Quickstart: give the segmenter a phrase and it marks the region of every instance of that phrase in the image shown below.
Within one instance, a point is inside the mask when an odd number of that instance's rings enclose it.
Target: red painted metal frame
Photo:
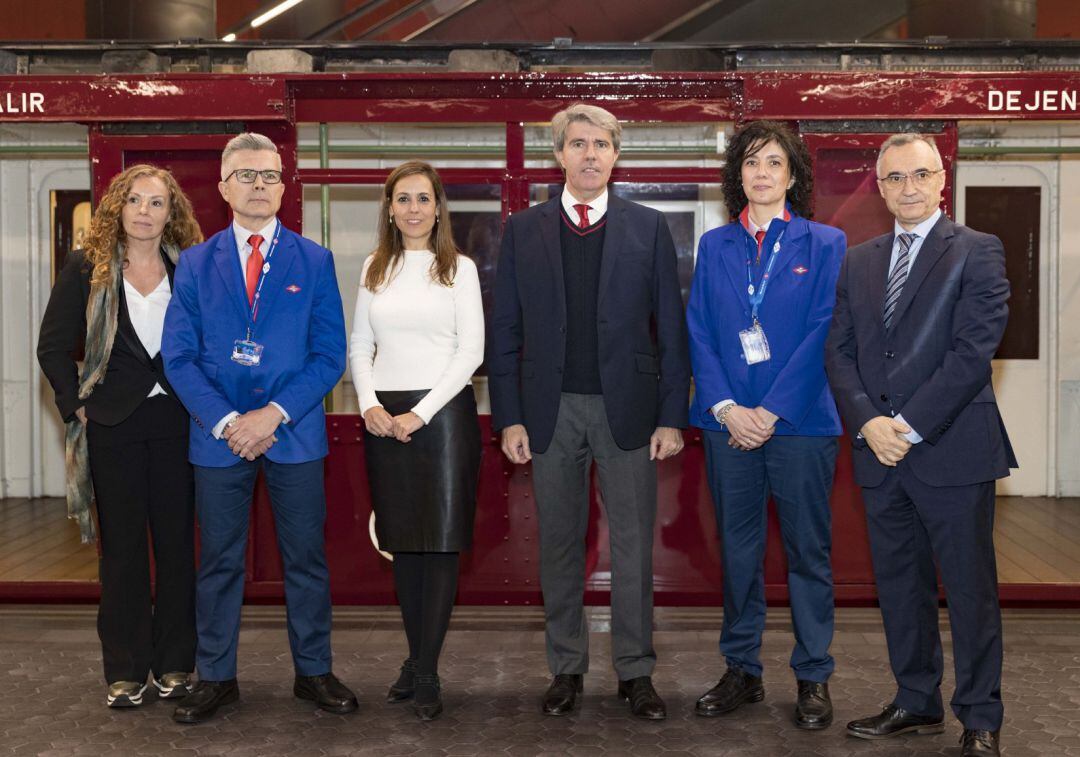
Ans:
[[[30,581],[26,582],[0,582],[0,603],[21,603],[94,604],[100,600],[100,586],[97,582],[79,581]],[[1075,585],[1045,582],[999,584],[999,594],[1001,606],[1012,608],[1080,608]],[[840,606],[859,607],[876,605],[876,590],[873,584],[838,585],[835,589],[836,604]],[[252,604],[280,604],[284,585],[280,582],[247,581],[245,585],[245,602]],[[662,606],[713,606],[714,602],[700,602],[700,597],[683,595],[677,592],[664,592]],[[787,587],[782,585],[766,585],[766,599],[770,605],[784,606],[788,601]],[[607,595],[590,591],[586,596],[587,604],[607,604]],[[383,601],[370,601],[365,604],[392,604],[397,601],[391,592],[374,597]],[[345,603],[339,595],[335,594],[335,603]],[[526,604],[506,601],[501,604]],[[947,606],[942,595],[941,606]]]
[[[287,83],[282,76],[265,76],[210,74],[156,74],[140,76],[0,76],[0,97],[20,96],[24,93],[40,93],[44,99],[44,113],[0,113],[0,121],[35,122],[79,122],[83,123],[169,121],[228,121],[290,120],[287,104]]]
[[[529,206],[530,184],[561,182],[559,170],[525,167],[525,122],[544,122],[569,103],[581,100],[604,105],[623,120],[684,123],[750,120],[763,117],[793,121],[944,121],[939,143],[948,166],[957,154],[956,119],[1076,119],[1077,112],[990,111],[989,91],[1016,90],[1018,102],[1031,102],[1035,92],[1080,90],[1080,73],[800,73],[742,71],[711,73],[306,74],[0,77],[0,122],[74,121],[91,124],[90,149],[95,197],[132,158],[183,162],[192,175],[217,176],[216,152],[226,136],[178,133],[187,121],[238,122],[267,134],[279,145],[291,184],[382,184],[386,169],[297,169],[296,124],[305,122],[506,124],[506,166],[492,169],[447,168],[440,171],[451,184],[499,184],[504,217]],[[537,603],[536,539],[529,470],[505,463],[489,431],[478,508],[476,548],[463,559],[461,600],[473,603]],[[690,430],[685,452],[660,467],[660,498],[655,553],[657,604],[718,604],[720,579],[715,523],[704,479],[701,440]],[[368,543],[367,521],[370,516],[358,416],[334,415],[328,421],[331,453],[327,460],[328,546],[335,602],[385,603],[394,601],[388,565]],[[833,494],[836,595],[839,604],[869,604],[875,600],[860,496],[851,478],[850,457],[844,444]],[[248,602],[280,602],[283,595],[280,566],[264,488],[256,494],[246,590]],[[0,599],[19,601],[94,601],[96,585],[62,583],[0,584]],[[606,528],[595,496],[591,516],[587,602],[608,602]],[[615,169],[615,182],[712,183],[719,179],[717,170],[688,167],[633,167]],[[1057,584],[1001,586],[1005,604],[1080,605],[1080,587]],[[785,568],[774,516],[770,516],[766,582],[769,601],[786,602]],[[853,134],[807,134],[812,149],[873,149],[884,136],[875,129]],[[104,124],[157,121],[166,133],[133,135],[108,132]],[[301,227],[302,192],[289,190],[281,214],[288,226]],[[18,104],[29,91],[42,94],[46,112],[10,112],[9,96]]]
[[[44,112],[0,112],[0,121],[34,122],[69,121],[83,122],[220,120],[315,122],[544,122],[568,103],[579,100],[602,103],[624,120],[671,122],[741,120],[766,117],[785,120],[910,119],[960,120],[983,119],[1050,120],[1077,117],[1077,110],[1026,110],[1037,92],[1080,91],[1080,74],[1068,72],[920,72],[916,73],[731,71],[714,73],[370,73],[254,75],[238,74],[159,74],[139,76],[0,76],[0,109],[11,95],[17,105],[25,93],[41,93],[45,102]],[[990,110],[989,92],[1016,91],[1020,111]]]

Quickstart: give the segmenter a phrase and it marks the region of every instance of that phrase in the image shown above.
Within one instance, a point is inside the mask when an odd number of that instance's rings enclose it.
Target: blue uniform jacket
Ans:
[[[843,433],[824,367],[824,347],[835,299],[835,288],[847,241],[841,230],[792,215],[790,222],[775,218],[770,225],[762,247],[765,260],[780,237],[781,245],[758,316],[769,344],[772,359],[750,366],[745,362],[738,333],[752,325],[747,279],[747,255],[756,254],[757,244],[738,220],[707,232],[700,241],[687,313],[695,391],[690,414],[691,424],[705,429],[721,430],[709,408],[728,397],[744,407],[762,406],[779,416],[775,435],[833,436]]]
[[[232,225],[204,242],[181,253],[177,267],[172,298],[167,311],[161,347],[167,377],[191,415],[189,460],[196,465],[225,468],[239,462],[224,440],[214,439],[211,429],[232,410],[244,413],[276,401],[291,417],[276,430],[277,441],[265,455],[276,463],[304,463],[326,456],[328,450],[322,401],[343,374],[346,360],[346,343],[342,305],[331,252],[283,227],[261,290],[259,309],[252,340],[265,346],[260,365],[249,367],[230,360],[235,340],[246,337],[250,313]]]

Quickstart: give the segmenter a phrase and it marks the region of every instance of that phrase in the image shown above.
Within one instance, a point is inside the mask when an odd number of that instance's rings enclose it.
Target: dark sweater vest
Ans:
[[[598,350],[597,309],[602,253],[607,215],[583,230],[563,210],[560,236],[567,312],[565,361],[562,392],[585,394],[602,394],[600,377]]]

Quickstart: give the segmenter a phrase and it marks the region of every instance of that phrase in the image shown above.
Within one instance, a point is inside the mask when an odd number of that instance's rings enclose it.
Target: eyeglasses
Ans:
[[[884,177],[876,179],[886,187],[892,189],[898,189],[906,184],[907,180],[910,178],[914,186],[918,188],[925,187],[935,175],[944,172],[944,169],[939,169],[935,171],[925,170],[919,170],[912,173],[892,173]]]
[[[282,178],[282,171],[269,169],[265,170],[245,169],[241,168],[235,170],[222,180],[226,183],[234,174],[239,182],[245,184],[251,184],[255,183],[257,177],[261,177],[264,184],[277,184],[281,182]]]

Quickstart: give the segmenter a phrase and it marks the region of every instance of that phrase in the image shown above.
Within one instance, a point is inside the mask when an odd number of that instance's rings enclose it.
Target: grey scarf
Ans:
[[[124,250],[122,245],[118,245],[111,266],[111,277],[103,284],[91,286],[86,311],[87,332],[78,396],[83,400],[89,397],[96,385],[103,382],[116,335],[123,277]],[[65,442],[67,516],[78,522],[82,543],[94,543],[96,536],[95,527],[90,508],[94,493],[90,472],[85,425],[76,417],[66,423]],[[180,250],[173,245],[163,245],[162,249],[175,266]]]

